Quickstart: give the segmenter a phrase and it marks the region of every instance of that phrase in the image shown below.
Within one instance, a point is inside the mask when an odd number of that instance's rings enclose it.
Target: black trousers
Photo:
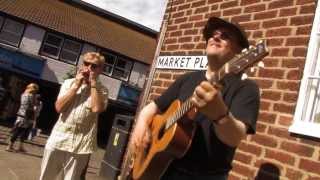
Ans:
[[[31,127],[27,128],[21,127],[15,127],[13,128],[11,133],[12,133],[10,140],[11,143],[14,143],[19,137],[20,139],[20,141],[23,142],[27,139]]]

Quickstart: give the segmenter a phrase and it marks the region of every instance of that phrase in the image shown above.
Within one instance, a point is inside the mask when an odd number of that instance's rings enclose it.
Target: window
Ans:
[[[289,131],[295,133],[320,138],[320,75],[320,65],[319,61],[320,55],[320,0],[314,17],[314,21],[309,42],[307,55],[306,62],[304,70],[304,74],[302,78],[299,93],[293,124],[290,126]]]
[[[131,86],[126,85],[122,83],[119,92],[118,97],[117,99],[121,102],[125,103],[132,106],[137,106],[139,99],[139,98],[141,91]]]
[[[130,61],[128,61],[122,58],[118,58],[114,68],[113,73],[112,75],[117,78],[124,80],[128,80],[128,76],[129,77],[132,66],[132,62]]]
[[[42,50],[42,54],[47,55],[54,58],[58,58],[61,47],[63,42],[63,38],[52,34],[47,34],[46,38],[43,44]]]
[[[25,25],[22,23],[0,16],[0,42],[17,47],[18,47],[22,37]]]
[[[104,69],[104,74],[117,78],[122,80],[127,81],[129,77],[133,64],[133,62],[129,60],[117,56],[107,52],[101,52],[104,56],[106,61]]]
[[[80,52],[81,46],[81,44],[74,41],[69,40],[65,40],[61,53],[61,59],[65,61],[70,61],[70,63],[76,62],[76,61],[78,58]]]
[[[80,53],[81,47],[81,43],[74,41],[52,33],[48,33],[46,36],[42,46],[41,53],[43,55],[45,55],[56,59],[60,59],[62,61],[67,62],[72,64],[76,64],[78,58]]]
[[[111,77],[112,73],[116,60],[116,56],[109,53],[101,53],[104,55],[105,59],[106,64],[105,62],[104,72],[106,75],[110,75]]]

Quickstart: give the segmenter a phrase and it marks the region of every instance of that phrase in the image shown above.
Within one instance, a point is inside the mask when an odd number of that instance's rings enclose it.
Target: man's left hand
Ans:
[[[218,85],[213,85],[207,81],[202,81],[195,89],[193,96],[191,97],[191,101],[199,110],[201,112],[206,115],[209,119],[214,120],[219,120],[218,118],[222,116],[227,113],[228,109],[224,102]]]
[[[90,71],[90,74],[89,79],[90,85],[95,87],[97,82],[97,79],[99,74],[98,73],[94,71]]]

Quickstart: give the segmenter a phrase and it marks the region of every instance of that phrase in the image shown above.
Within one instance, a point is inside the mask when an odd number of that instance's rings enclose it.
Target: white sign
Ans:
[[[198,70],[202,70],[206,69],[207,65],[207,57],[205,56],[159,56],[157,60],[157,63],[156,68],[163,69],[183,69]]]

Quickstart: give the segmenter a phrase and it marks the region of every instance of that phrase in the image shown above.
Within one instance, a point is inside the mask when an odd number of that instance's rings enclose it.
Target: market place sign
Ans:
[[[206,69],[207,65],[207,57],[205,56],[159,56],[157,59],[157,61],[156,68],[161,69],[181,69],[198,70],[202,70]]]

